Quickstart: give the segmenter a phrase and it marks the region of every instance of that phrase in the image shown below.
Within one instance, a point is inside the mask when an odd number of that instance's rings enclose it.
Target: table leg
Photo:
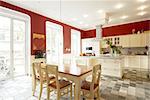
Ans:
[[[75,85],[75,92],[74,90],[75,94],[74,99],[76,100],[80,100],[80,96],[81,84],[80,80],[76,80]]]

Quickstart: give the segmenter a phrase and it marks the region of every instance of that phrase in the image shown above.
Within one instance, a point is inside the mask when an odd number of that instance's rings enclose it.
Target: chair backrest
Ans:
[[[90,87],[90,90],[94,89],[94,84],[97,84],[99,87],[101,73],[101,65],[99,63],[98,65],[94,65],[93,67],[92,74],[92,83]]]
[[[56,85],[57,89],[60,89],[60,86],[58,80],[58,66],[56,65],[47,65],[46,68],[46,74],[47,78],[46,76],[47,82],[48,85],[50,81],[49,76],[50,75],[54,75],[55,77]]]
[[[34,62],[32,65],[33,74],[34,78],[39,77],[41,82],[41,80],[42,80],[45,73],[45,71],[41,66],[41,62]]]

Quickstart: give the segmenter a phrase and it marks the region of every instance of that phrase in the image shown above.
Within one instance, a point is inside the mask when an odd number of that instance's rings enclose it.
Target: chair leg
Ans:
[[[100,100],[100,93],[98,88],[97,92],[97,96],[98,100]]]
[[[94,98],[94,94],[95,93],[91,92],[90,97],[91,100],[95,99]]]
[[[32,95],[34,96],[36,88],[36,81],[37,80],[33,79],[32,86]]]
[[[39,100],[41,99],[42,92],[43,88],[43,84],[44,83],[40,82],[40,89]]]
[[[47,87],[47,100],[51,99],[50,98],[50,89],[51,88]]]
[[[72,83],[70,86],[70,100],[72,100]]]
[[[60,100],[60,91],[58,89],[57,94],[57,100]]]

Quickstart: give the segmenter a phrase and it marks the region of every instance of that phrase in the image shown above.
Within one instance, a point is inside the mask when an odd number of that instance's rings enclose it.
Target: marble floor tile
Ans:
[[[147,79],[145,79],[141,80],[137,78],[141,75],[137,76],[138,72],[134,70],[132,73],[132,69],[129,73],[128,71],[125,73],[129,75],[127,76],[132,76],[132,78],[130,77],[123,77],[123,79],[119,79],[114,77],[102,76],[100,82],[100,94],[103,99],[101,100],[150,100],[150,81]],[[4,81],[0,81],[0,100],[38,100],[39,90],[39,85],[37,85],[37,90],[36,88],[35,96],[32,96],[32,81],[31,77],[25,76],[20,76],[22,77],[17,77],[12,80],[13,79],[11,79]],[[51,92],[53,93],[50,93],[50,100],[56,100],[56,96],[57,96],[55,92]],[[46,88],[44,88],[43,91],[41,100],[46,100]],[[69,100],[69,95],[65,95],[61,97],[61,100]],[[91,76],[87,79],[91,80]],[[83,100],[83,97],[81,97],[81,100]],[[129,74],[131,73],[132,75]],[[135,79],[132,79],[133,78]]]

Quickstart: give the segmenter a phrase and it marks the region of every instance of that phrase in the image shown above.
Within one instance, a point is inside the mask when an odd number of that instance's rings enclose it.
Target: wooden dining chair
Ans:
[[[43,84],[46,83],[46,74],[45,70],[46,66],[44,69],[44,65],[45,67],[46,65],[42,63],[40,62],[34,62],[32,65],[32,69],[33,73],[32,76],[32,80],[33,84],[32,82],[33,86],[32,85],[33,89],[32,87],[33,95],[35,94],[36,86],[37,81],[39,84],[40,82],[40,93],[38,99],[40,100],[41,98],[43,88]],[[51,80],[51,81],[55,79],[55,77],[53,76],[49,76],[49,80]],[[43,64],[43,68],[42,69],[42,64]]]
[[[101,66],[99,63],[98,65],[94,65],[93,67],[92,74],[92,81],[91,82],[89,81],[85,81],[87,80],[82,81],[81,87],[81,91],[83,95],[84,96],[88,99],[90,100],[94,100],[94,94],[97,94],[97,99],[100,100],[100,92],[99,94],[100,86],[99,88],[100,80],[101,70]]]
[[[68,92],[63,94],[68,94],[69,91],[70,93],[70,99],[72,99],[72,83],[66,80],[62,79],[58,79],[58,66],[54,65],[47,65],[46,68],[47,84],[47,100],[49,100],[50,96],[50,89],[51,89],[57,92],[57,100],[60,100],[61,93],[65,91],[66,89],[67,91]],[[51,83],[50,82],[49,78],[48,80],[48,75],[51,74],[55,75],[55,81]],[[70,91],[67,90],[70,88]]]

